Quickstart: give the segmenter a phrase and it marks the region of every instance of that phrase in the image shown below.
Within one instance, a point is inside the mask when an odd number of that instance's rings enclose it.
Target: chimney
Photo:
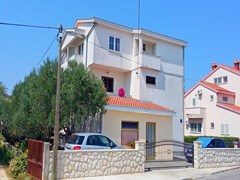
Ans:
[[[217,64],[215,63],[216,62],[212,63],[212,70],[216,69],[217,68]]]
[[[238,70],[240,70],[239,65],[239,61],[236,59],[234,62],[234,68]]]

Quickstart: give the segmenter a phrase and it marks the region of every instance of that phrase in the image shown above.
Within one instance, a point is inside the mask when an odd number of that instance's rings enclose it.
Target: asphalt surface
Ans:
[[[233,169],[235,170],[230,170],[225,172],[217,173],[214,174],[210,176],[204,178],[200,178],[201,180],[205,179],[203,180],[219,180],[223,179],[228,180],[239,180],[240,178],[240,169]]]

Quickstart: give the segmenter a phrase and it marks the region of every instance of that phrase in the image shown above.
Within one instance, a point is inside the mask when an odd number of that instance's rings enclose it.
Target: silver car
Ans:
[[[65,145],[65,150],[78,150],[97,149],[122,149],[122,147],[121,146],[117,146],[114,142],[107,137],[101,134],[95,133],[76,133],[72,134]]]

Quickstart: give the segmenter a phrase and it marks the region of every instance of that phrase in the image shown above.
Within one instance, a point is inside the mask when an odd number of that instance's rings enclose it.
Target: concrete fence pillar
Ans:
[[[49,178],[48,179],[49,175],[49,165],[50,161],[49,163],[50,158],[49,157],[50,147],[50,143],[46,142],[44,142],[43,158],[42,171],[42,179],[44,180],[48,180]]]
[[[239,148],[240,144],[240,142],[236,141],[233,141],[234,147],[235,148]]]
[[[194,147],[193,152],[194,158],[193,156],[194,160],[194,168],[200,168],[200,157],[202,149],[202,142],[196,141],[194,141]]]

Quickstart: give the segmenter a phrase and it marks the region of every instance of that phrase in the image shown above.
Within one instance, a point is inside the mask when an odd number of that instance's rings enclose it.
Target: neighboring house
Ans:
[[[240,129],[239,131],[240,123],[240,78],[239,61],[235,60],[233,68],[229,66],[223,65],[216,65],[214,62],[212,65],[212,71],[204,78],[185,94],[185,135],[208,136],[229,136],[240,137]]]
[[[97,18],[77,20],[73,29],[67,29],[64,34],[62,49],[62,67],[66,69],[69,60],[75,60],[79,63],[82,63],[104,82],[109,99],[102,122],[102,133],[108,135],[116,142],[121,145],[126,145],[135,140],[143,140],[149,142],[157,141],[165,139],[171,139],[183,141],[183,101],[184,93],[183,89],[184,77],[184,49],[187,44],[185,41],[180,40],[143,29],[132,29],[125,26],[114,23]],[[151,155],[154,156],[154,152],[150,152]]]

